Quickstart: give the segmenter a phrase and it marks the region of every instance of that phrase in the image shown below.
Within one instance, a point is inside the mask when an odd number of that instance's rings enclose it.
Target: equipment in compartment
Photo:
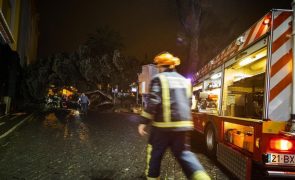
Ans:
[[[235,131],[237,132],[233,133],[233,144],[241,148],[243,148],[244,140],[244,133],[240,131]]]
[[[246,150],[250,152],[253,152],[254,142],[254,138],[253,134],[254,132],[253,127],[236,124],[227,122],[225,122],[225,131],[224,129],[225,135],[225,141],[230,143],[236,146]]]
[[[251,152],[253,152],[254,142],[254,138],[253,133],[249,131],[249,132],[244,133],[244,137],[243,148]]]

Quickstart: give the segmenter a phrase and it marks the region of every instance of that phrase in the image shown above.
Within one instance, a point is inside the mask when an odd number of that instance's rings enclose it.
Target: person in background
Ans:
[[[160,179],[160,167],[162,159],[166,149],[170,148],[173,154],[176,158],[185,174],[188,179],[210,180],[210,178],[199,161],[191,151],[190,151],[188,142],[190,142],[188,134],[189,131],[193,130],[193,124],[191,114],[191,83],[176,71],[174,67],[180,64],[180,60],[167,52],[165,52],[156,56],[154,60],[159,69],[160,73],[154,77],[151,82],[149,96],[148,94],[146,105],[141,114],[143,117],[138,127],[138,131],[141,136],[147,135],[146,129],[147,124],[151,124],[150,134],[147,149],[147,154],[146,175],[147,179]]]
[[[88,106],[90,105],[90,101],[89,98],[84,94],[86,93],[82,93],[78,100],[78,102],[81,106],[82,113],[83,113],[87,114],[88,110]]]

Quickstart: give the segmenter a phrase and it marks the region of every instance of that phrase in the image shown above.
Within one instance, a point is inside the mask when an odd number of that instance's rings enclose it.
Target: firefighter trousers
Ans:
[[[195,156],[190,150],[189,140],[189,136],[187,136],[187,132],[167,131],[160,130],[157,128],[152,127],[150,132],[149,143],[147,149],[147,163],[145,172],[148,179],[155,179],[160,177],[160,171],[161,161],[165,152],[167,148],[170,148],[173,154],[180,165],[184,173],[188,179],[192,178],[193,174],[197,172],[205,172],[203,167]]]

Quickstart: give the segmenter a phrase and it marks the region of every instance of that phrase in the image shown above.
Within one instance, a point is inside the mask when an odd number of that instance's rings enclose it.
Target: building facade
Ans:
[[[16,103],[18,91],[20,87],[22,76],[22,68],[29,64],[33,63],[36,58],[38,35],[39,37],[38,28],[38,14],[36,8],[36,0],[0,0],[0,115],[6,114],[10,113],[13,108],[11,109]]]

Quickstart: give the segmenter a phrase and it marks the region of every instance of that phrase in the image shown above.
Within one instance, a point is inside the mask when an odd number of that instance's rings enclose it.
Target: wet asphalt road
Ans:
[[[34,119],[18,130],[14,134],[0,149],[0,179],[103,179],[107,180],[126,179],[144,179],[145,158],[146,150],[147,137],[141,138],[137,132],[137,121],[139,117],[133,114],[121,113],[92,113],[86,118],[72,111],[56,111],[45,113]],[[181,170],[169,151],[168,150],[162,162],[161,179],[177,180],[186,179]],[[220,179],[225,180],[229,178],[216,164],[203,154],[203,150],[201,148],[195,151],[197,156],[213,180],[214,179]]]

